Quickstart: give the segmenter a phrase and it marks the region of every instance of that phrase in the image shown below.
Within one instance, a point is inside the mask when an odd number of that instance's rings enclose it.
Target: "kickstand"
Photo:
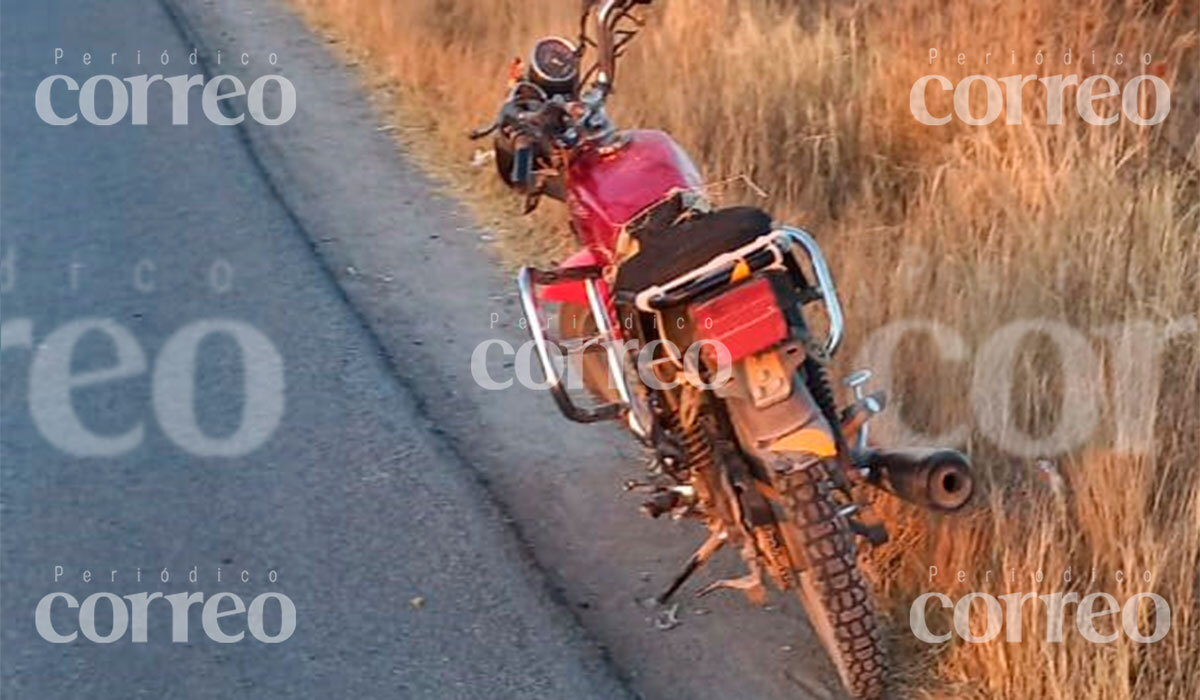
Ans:
[[[696,597],[702,597],[721,589],[730,589],[742,591],[752,603],[760,606],[766,603],[766,593],[762,580],[761,569],[755,558],[756,554],[753,545],[747,542],[743,549],[743,558],[750,571],[744,576],[731,579],[724,579],[712,582],[696,593]]]
[[[676,577],[666,591],[655,598],[656,602],[661,605],[666,603],[670,598],[686,581],[701,566],[717,551],[724,545],[727,539],[726,531],[722,528],[713,532],[689,558],[682,570]]]

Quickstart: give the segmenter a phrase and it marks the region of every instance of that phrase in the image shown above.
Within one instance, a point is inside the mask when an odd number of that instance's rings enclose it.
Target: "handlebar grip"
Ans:
[[[534,145],[532,140],[527,137],[519,137],[514,142],[514,148],[512,168],[510,174],[511,184],[521,187],[527,187],[532,185],[533,175]]]

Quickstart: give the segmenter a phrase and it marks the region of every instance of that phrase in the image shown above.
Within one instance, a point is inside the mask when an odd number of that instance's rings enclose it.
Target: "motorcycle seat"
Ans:
[[[716,256],[747,244],[772,230],[771,216],[758,208],[746,206],[737,206],[701,214],[662,229],[644,231],[637,236],[638,252],[620,265],[613,288],[619,293],[637,293],[651,286],[664,283],[704,264]]]

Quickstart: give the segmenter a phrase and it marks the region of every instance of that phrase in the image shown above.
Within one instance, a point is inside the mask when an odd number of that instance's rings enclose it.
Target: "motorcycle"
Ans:
[[[659,130],[617,129],[604,108],[613,93],[617,60],[644,23],[636,11],[651,0],[583,0],[578,41],[550,35],[537,41],[527,63],[516,60],[505,99],[494,123],[471,134],[476,139],[491,135],[499,177],[524,198],[527,213],[546,197],[566,203],[580,250],[552,271],[524,266],[517,277],[521,305],[551,394],[564,416],[579,423],[618,420],[646,447],[651,461],[646,480],[626,482],[626,489],[647,493],[641,509],[651,517],[697,518],[709,535],[656,600],[664,605],[721,547],[733,546],[748,568],[745,576],[712,582],[696,594],[734,588],[761,605],[768,581],[781,591],[796,591],[846,690],[856,698],[879,698],[884,684],[885,654],[870,589],[858,566],[856,542],[883,543],[888,535],[882,525],[864,523],[856,486],[876,487],[936,512],[958,511],[971,499],[973,482],[968,458],[953,450],[886,450],[871,446],[867,422],[885,408],[885,392],[865,393],[870,371],[858,370],[844,379],[854,398],[840,409],[827,367],[843,338],[844,318],[833,276],[813,235],[801,228],[778,223],[754,206],[714,207],[696,165],[672,138]],[[556,334],[544,320],[547,304],[559,304]],[[587,392],[569,391],[580,382]]]

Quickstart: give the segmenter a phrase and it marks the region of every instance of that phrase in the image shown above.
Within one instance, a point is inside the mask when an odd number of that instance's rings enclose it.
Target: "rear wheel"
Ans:
[[[857,565],[852,538],[846,518],[838,514],[827,490],[828,476],[825,464],[816,463],[790,476],[787,492],[788,514],[794,523],[808,567],[799,574],[798,593],[814,629],[838,671],[845,689],[855,698],[872,699],[881,697],[885,667],[885,657],[870,592]]]

